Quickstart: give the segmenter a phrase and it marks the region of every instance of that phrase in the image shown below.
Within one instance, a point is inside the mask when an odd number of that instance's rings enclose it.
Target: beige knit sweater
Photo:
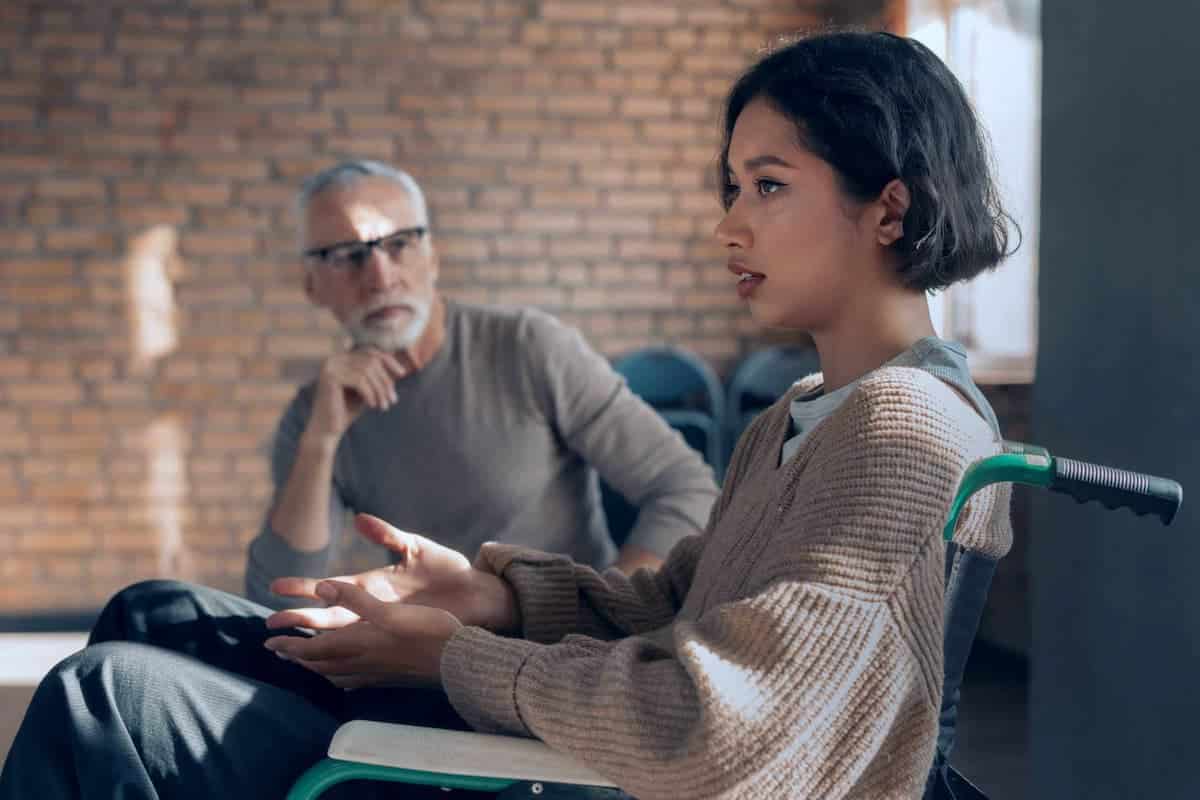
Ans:
[[[705,534],[681,541],[657,574],[642,570],[629,580],[611,569],[602,576],[561,556],[499,545],[484,545],[477,562],[514,586],[523,615],[524,639],[504,638],[476,627],[463,627],[448,644],[442,660],[442,682],[458,713],[479,730],[534,736],[583,761],[638,798],[919,798],[934,752],[942,678],[943,548],[940,533],[964,468],[999,447],[989,427],[956,392],[928,373],[908,368],[883,368],[865,377],[850,398],[808,437],[797,456],[779,468],[779,449],[787,435],[791,392],[755,421],[740,440]],[[993,488],[977,495],[960,521],[958,538],[998,556],[1009,548],[1008,490]]]

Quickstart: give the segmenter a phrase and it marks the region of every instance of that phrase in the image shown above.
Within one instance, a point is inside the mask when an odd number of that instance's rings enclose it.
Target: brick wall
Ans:
[[[333,324],[308,307],[300,291],[290,201],[299,178],[345,155],[386,159],[410,169],[429,191],[449,295],[469,300],[537,304],[565,317],[609,354],[661,339],[686,344],[725,368],[759,336],[733,295],[709,233],[719,217],[708,174],[717,144],[717,109],[731,79],[763,43],[780,33],[827,22],[884,23],[884,1],[662,0],[653,3],[588,0],[212,0],[132,2],[8,0],[0,6],[0,615],[93,607],[118,586],[143,577],[169,574],[236,588],[246,542],[256,529],[268,494],[264,447],[283,404],[338,339]]]

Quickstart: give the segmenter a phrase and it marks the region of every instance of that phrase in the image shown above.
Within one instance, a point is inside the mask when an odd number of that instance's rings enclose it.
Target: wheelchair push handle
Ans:
[[[1174,480],[1066,458],[1054,458],[1054,475],[1047,488],[1051,491],[1073,497],[1079,503],[1097,501],[1109,509],[1129,508],[1139,516],[1150,514],[1157,515],[1164,525],[1170,524],[1182,503],[1182,486]]]
[[[1183,489],[1175,480],[1054,456],[1045,447],[1012,441],[1004,441],[1002,453],[979,460],[968,468],[961,481],[943,531],[943,537],[947,542],[953,539],[959,515],[971,495],[988,485],[1005,482],[1038,486],[1072,497],[1081,503],[1095,501],[1110,509],[1129,508],[1139,515],[1154,514],[1166,525],[1170,524],[1182,503]]]

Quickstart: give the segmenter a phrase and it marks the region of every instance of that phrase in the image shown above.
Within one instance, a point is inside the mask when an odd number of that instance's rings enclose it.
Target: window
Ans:
[[[1004,204],[1021,228],[1021,247],[997,270],[931,297],[931,310],[940,335],[963,342],[970,354],[973,374],[979,383],[1031,383],[1036,359],[1039,198],[1041,47],[1039,24],[1040,0],[907,0],[907,33],[927,46],[948,64],[965,88],[990,136],[996,176]]]

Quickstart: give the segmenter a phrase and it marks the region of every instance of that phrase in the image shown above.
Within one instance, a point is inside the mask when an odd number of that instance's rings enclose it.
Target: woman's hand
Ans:
[[[311,638],[288,636],[273,637],[264,642],[267,648],[288,659],[324,676],[340,688],[351,689],[375,686],[440,686],[440,661],[446,643],[461,626],[460,621],[447,611],[431,607],[383,601],[358,585],[327,579],[315,585],[315,593],[321,599],[354,615],[356,620],[342,627]]]
[[[399,563],[350,576],[339,576],[328,580],[351,584],[364,590],[378,600],[390,603],[426,606],[447,611],[464,624],[484,627],[496,632],[511,633],[520,629],[519,609],[511,588],[498,577],[474,568],[461,553],[421,536],[400,530],[374,516],[359,513],[355,518],[356,529],[366,538],[399,554]],[[323,630],[340,629],[357,621],[360,617],[352,610],[335,603],[332,607],[286,610],[271,615],[266,622],[268,628],[302,627]],[[311,578],[288,577],[272,581],[271,590],[277,595],[322,600],[316,592],[319,580]]]

